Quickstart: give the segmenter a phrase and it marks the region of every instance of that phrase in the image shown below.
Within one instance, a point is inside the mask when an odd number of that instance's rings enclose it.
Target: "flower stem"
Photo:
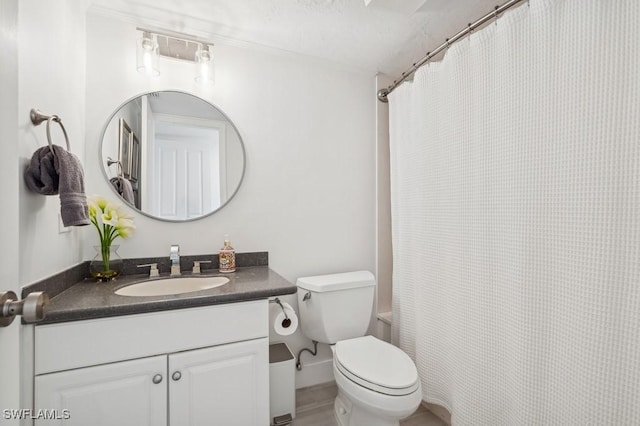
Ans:
[[[103,263],[103,271],[106,272],[110,270],[110,244],[105,240],[103,240],[101,246],[102,255]]]

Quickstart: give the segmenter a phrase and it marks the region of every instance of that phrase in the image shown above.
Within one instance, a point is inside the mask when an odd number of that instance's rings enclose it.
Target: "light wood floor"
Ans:
[[[333,406],[334,400],[337,394],[337,388],[335,382],[329,383],[296,390],[296,418],[293,423],[293,426],[337,426],[334,416]],[[422,406],[420,406],[416,412],[408,418],[400,422],[400,426],[446,426],[446,423]]]

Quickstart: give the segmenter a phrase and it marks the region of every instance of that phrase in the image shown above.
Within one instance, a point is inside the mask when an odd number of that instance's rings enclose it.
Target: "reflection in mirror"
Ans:
[[[173,91],[162,91],[143,95],[126,102],[111,117],[103,133],[101,152],[101,163],[110,185],[125,201],[146,215],[163,220],[176,221],[193,220],[211,214],[226,204],[236,193],[243,178],[245,165],[245,154],[242,140],[233,123],[218,109],[204,100],[186,93]]]

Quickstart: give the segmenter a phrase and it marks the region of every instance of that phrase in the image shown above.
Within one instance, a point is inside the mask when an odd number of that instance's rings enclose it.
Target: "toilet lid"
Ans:
[[[335,359],[337,369],[348,378],[366,388],[388,395],[404,395],[414,392],[419,386],[417,370],[413,362],[406,353],[391,344],[384,342],[372,336],[366,336],[337,342],[335,346]]]

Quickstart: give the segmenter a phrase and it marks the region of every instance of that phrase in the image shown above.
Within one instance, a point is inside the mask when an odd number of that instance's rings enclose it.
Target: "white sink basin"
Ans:
[[[229,278],[216,276],[217,277],[188,277],[170,278],[147,281],[123,287],[117,290],[114,294],[125,296],[136,296],[140,297],[149,296],[174,295],[210,289],[221,286],[229,282]]]

